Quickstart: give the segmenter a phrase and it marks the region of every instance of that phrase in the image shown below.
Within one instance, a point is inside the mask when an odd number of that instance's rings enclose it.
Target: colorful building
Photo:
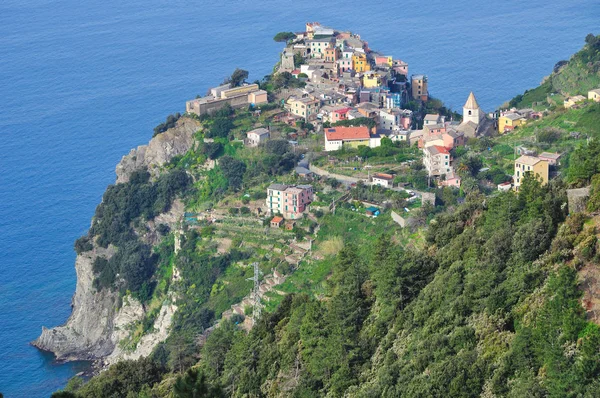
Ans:
[[[268,103],[268,96],[266,91],[264,90],[258,90],[248,94],[248,103],[251,105],[255,106]]]
[[[373,175],[372,180],[372,184],[374,185],[378,185],[384,187],[393,187],[393,182],[394,176],[390,174],[381,173],[377,173]]]
[[[549,165],[547,161],[533,156],[524,155],[515,160],[514,186],[515,190],[518,190],[522,182],[523,177],[528,173],[532,174],[543,185],[548,184],[549,172]]]
[[[370,146],[370,132],[368,127],[364,126],[360,126],[358,127],[338,127],[325,129],[325,151],[335,151],[341,149],[344,145],[356,148],[361,145]]]
[[[353,109],[349,107],[344,107],[342,108],[335,109],[330,113],[329,118],[330,123],[335,123],[339,121],[346,120],[348,119],[348,112]]]
[[[505,113],[501,115],[498,119],[498,130],[500,134],[512,131],[516,128],[525,124],[527,120],[525,117],[517,113],[509,112],[510,113]]]
[[[393,60],[392,56],[376,56],[375,59],[375,65],[377,66],[388,67],[392,67],[393,65]]]
[[[364,73],[362,83],[364,88],[371,88],[380,87],[382,84],[382,77],[379,73],[372,71],[368,71]]]
[[[293,186],[281,184],[271,184],[267,189],[266,207],[269,214],[273,215],[280,214],[287,219],[298,219],[302,217],[302,213],[306,210],[306,206],[310,204],[313,200],[314,194],[312,185],[301,185]]]
[[[428,81],[427,76],[419,74],[420,75],[411,75],[411,93],[413,98],[417,100],[426,101],[428,100]]]
[[[352,68],[355,72],[360,73],[368,71],[372,70],[371,69],[371,67],[367,59],[366,54],[358,52],[355,52],[352,56]]]
[[[339,48],[335,47],[330,47],[325,49],[324,56],[325,61],[332,62],[337,62],[340,57],[340,52]]]
[[[326,50],[332,47],[332,43],[330,38],[325,38],[323,39],[315,39],[309,41],[310,55],[311,58],[325,58],[325,54]]]
[[[296,116],[303,118],[307,121],[315,118],[320,108],[320,101],[318,100],[307,97],[298,99],[293,97],[288,100],[289,111]]]

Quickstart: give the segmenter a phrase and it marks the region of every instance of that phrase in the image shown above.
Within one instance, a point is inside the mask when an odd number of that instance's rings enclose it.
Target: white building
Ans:
[[[270,131],[265,128],[258,128],[247,132],[247,146],[252,147],[257,147],[261,143],[267,141],[270,137]]]
[[[379,110],[379,124],[381,129],[388,130],[393,130],[395,126],[400,126],[401,122],[402,115],[402,111],[396,107],[391,109],[383,109]]]
[[[445,147],[441,146],[434,145],[424,148],[423,149],[424,156],[423,159],[423,163],[427,171],[429,176],[441,176],[451,172],[452,170],[450,153]]]
[[[390,174],[378,173],[376,173],[372,178],[372,184],[374,185],[378,185],[384,187],[393,187],[393,182],[394,176]]]

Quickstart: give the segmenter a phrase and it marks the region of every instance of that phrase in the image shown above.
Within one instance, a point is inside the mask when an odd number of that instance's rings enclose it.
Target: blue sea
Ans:
[[[430,93],[458,111],[472,89],[484,110],[490,111],[517,94],[537,85],[559,60],[566,59],[582,46],[586,33],[600,33],[600,4],[597,0],[545,1],[540,0],[491,2],[483,1],[347,1],[343,2],[250,0],[209,1],[146,1],[1,0],[0,11],[0,391],[7,397],[46,397],[66,384],[69,378],[86,367],[86,363],[55,364],[51,355],[40,352],[28,344],[39,335],[42,325],[52,327],[66,322],[75,285],[73,240],[86,232],[95,208],[108,184],[114,183],[114,167],[126,152],[150,139],[153,127],[171,113],[184,110],[184,101],[204,93],[238,67],[250,70],[250,80],[260,79],[271,71],[282,45],[271,40],[277,31],[303,31],[305,22],[314,21],[361,34],[372,47],[409,62],[409,72],[428,74]]]

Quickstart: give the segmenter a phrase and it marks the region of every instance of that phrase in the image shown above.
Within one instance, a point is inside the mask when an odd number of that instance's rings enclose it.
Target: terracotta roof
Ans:
[[[284,220],[283,218],[279,216],[275,216],[271,221],[272,222],[279,223],[283,221]]]
[[[377,178],[390,181],[394,179],[394,176],[389,174],[381,173],[376,173],[373,177],[373,178]]]
[[[327,141],[338,140],[352,140],[369,139],[370,135],[368,127],[364,126],[357,127],[342,127],[330,128],[326,129],[325,133]]]
[[[479,106],[472,91],[470,94],[464,106],[464,108],[469,109],[478,109],[479,107]]]
[[[340,114],[344,114],[351,110],[353,108],[347,107],[345,108],[337,109],[332,111],[332,112]]]
[[[433,155],[441,154],[445,154],[449,155],[450,154],[448,150],[444,147],[442,146],[435,145],[425,148]]]

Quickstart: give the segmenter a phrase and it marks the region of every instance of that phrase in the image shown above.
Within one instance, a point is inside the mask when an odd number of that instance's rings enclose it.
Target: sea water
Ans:
[[[526,89],[536,86],[558,61],[567,58],[583,45],[586,33],[600,33],[600,4],[596,1],[440,1],[347,1],[343,2],[250,0],[208,1],[147,1],[1,0],[0,5],[0,391],[7,397],[46,397],[63,386],[72,375],[85,368],[86,363],[55,364],[52,355],[43,353],[27,344],[39,335],[42,325],[50,327],[64,323],[70,314],[70,302],[75,286],[73,241],[84,233],[107,185],[115,182],[114,166],[131,148],[149,141],[153,128],[172,112],[183,112],[186,100],[202,95],[238,67],[250,70],[250,80],[259,79],[270,72],[283,45],[271,39],[278,31],[303,31],[305,22],[318,21],[325,25],[357,32],[374,48],[409,63],[409,73],[427,73],[430,93],[458,111],[472,89],[484,111],[490,111]]]

